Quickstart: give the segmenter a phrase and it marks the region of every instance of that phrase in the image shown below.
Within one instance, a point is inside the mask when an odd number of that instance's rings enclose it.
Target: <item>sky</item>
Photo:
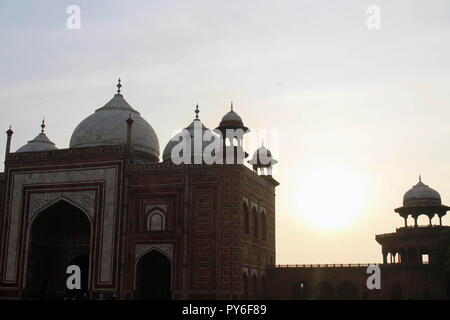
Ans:
[[[39,133],[42,116],[46,119],[46,133],[58,148],[67,148],[76,125],[112,98],[118,77],[122,79],[124,97],[151,125],[158,135],[161,151],[177,129],[187,126],[193,120],[195,103],[199,102],[201,119],[208,128],[215,128],[233,100],[235,110],[251,130],[255,141],[263,140],[279,161],[273,177],[281,183],[276,192],[276,262],[280,264],[325,263],[364,263],[382,261],[381,248],[375,241],[375,234],[392,232],[404,222],[393,210],[402,205],[403,194],[416,183],[421,172],[422,181],[440,193],[444,204],[450,204],[450,125],[450,2],[445,0],[423,1],[351,0],[335,1],[314,0],[272,1],[253,0],[207,1],[42,1],[2,0],[0,4],[0,129],[13,128],[12,150],[16,150]],[[76,4],[80,9],[80,29],[68,29],[66,8]],[[375,4],[379,10],[379,28],[369,28],[367,21],[376,17],[367,9]],[[0,141],[0,149],[5,150],[6,134]],[[443,224],[450,224],[450,218],[444,217]]]

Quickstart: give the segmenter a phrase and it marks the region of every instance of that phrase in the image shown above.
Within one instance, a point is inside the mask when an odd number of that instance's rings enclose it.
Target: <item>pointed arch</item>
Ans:
[[[147,216],[147,223],[146,225],[147,231],[161,231],[166,230],[166,217],[164,211],[158,208],[155,208],[150,211],[149,212]]]
[[[259,224],[258,213],[256,207],[254,207],[252,208],[253,224],[253,234],[255,238],[258,238],[259,236]]]
[[[145,300],[149,299],[154,300],[164,300],[171,299],[171,295],[173,283],[173,265],[171,259],[167,253],[157,248],[151,248],[136,258],[135,273],[135,281],[134,285],[135,291],[134,297],[141,300]]]
[[[28,206],[27,217],[28,223],[35,216],[40,212],[51,206],[61,200],[64,200],[77,207],[85,213],[89,215],[90,220],[92,221],[95,213],[96,201],[96,190],[79,190],[77,191],[63,191],[41,192],[34,192],[29,195],[28,202]]]
[[[245,272],[243,272],[242,277],[242,289],[243,287],[242,293],[243,299],[248,299],[249,297],[249,283],[248,274]]]
[[[300,281],[296,283],[295,283],[292,289],[292,299],[297,300],[307,300],[311,298],[310,288],[309,284],[305,281]]]
[[[396,282],[392,284],[390,290],[390,299],[393,300],[400,300],[403,298],[402,293],[402,289],[401,285],[397,282]]]
[[[249,212],[248,205],[244,200],[243,204],[244,228],[244,232],[245,234],[249,234]]]
[[[257,274],[253,274],[252,277],[252,290],[254,300],[259,298],[259,286]]]
[[[262,210],[261,215],[262,238],[263,240],[267,240],[267,216],[265,210]]]
[[[70,293],[75,295],[86,294],[90,289],[90,278],[93,235],[92,223],[89,215],[83,209],[64,198],[61,198],[44,207],[33,216],[28,224],[26,241],[23,280],[24,295],[29,298],[52,299],[67,293],[64,280],[66,276],[65,272],[68,265],[76,263],[82,269],[82,281],[84,285],[82,291]]]
[[[334,297],[334,291],[333,287],[329,281],[325,281],[325,280],[319,283],[316,290],[316,298],[322,300],[326,300],[333,299]]]
[[[339,285],[337,289],[337,298],[343,300],[353,300],[358,299],[358,290],[354,283],[353,283],[349,281],[344,281],[339,284]]]

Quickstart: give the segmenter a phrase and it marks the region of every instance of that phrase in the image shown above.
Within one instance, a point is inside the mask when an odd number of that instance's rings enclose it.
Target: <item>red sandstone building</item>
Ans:
[[[153,129],[123,98],[118,84],[119,91],[109,102],[79,124],[73,133],[69,149],[57,149],[44,132],[44,122],[40,134],[15,152],[10,152],[13,131],[8,130],[5,170],[0,176],[0,298],[59,299],[68,293],[66,287],[66,266],[77,265],[81,269],[82,287],[77,294],[94,299],[234,299],[271,298],[276,299],[309,298],[445,298],[445,284],[420,258],[430,251],[439,234],[448,227],[439,226],[399,228],[395,233],[376,236],[383,252],[382,289],[369,291],[366,286],[366,266],[275,266],[275,189],[278,184],[271,176],[272,165],[276,163],[267,149],[261,146],[252,157],[253,171],[244,165],[236,155],[243,151],[242,137],[223,141],[223,150],[232,150],[233,160],[232,164],[174,164],[170,157],[179,140],[173,138],[165,148],[160,162],[159,141]],[[395,209],[402,216],[426,214],[432,217],[435,213],[441,218],[449,208],[442,205],[438,193],[419,182],[405,197],[403,207]],[[228,129],[248,131],[233,108],[222,119],[217,129],[223,133]],[[197,108],[195,118],[185,130],[192,137],[195,126],[200,126],[203,134],[207,129],[200,121]],[[271,161],[265,162],[260,159],[263,153]]]

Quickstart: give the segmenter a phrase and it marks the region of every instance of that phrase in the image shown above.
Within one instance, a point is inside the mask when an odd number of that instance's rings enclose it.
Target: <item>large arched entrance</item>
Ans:
[[[348,281],[344,281],[338,286],[337,295],[338,299],[345,300],[353,300],[358,299],[358,290],[356,287],[352,282]]]
[[[249,282],[248,277],[246,273],[243,273],[242,277],[243,293],[242,299],[249,299]]]
[[[297,300],[297,299],[304,300],[308,300],[311,298],[311,294],[309,285],[305,282],[301,281],[297,283],[296,283],[293,288],[292,291],[292,299]]]
[[[137,264],[136,277],[136,298],[142,300],[166,300],[171,299],[171,261],[163,254],[156,250],[151,250],[140,258]]]
[[[91,241],[91,226],[88,218],[82,210],[63,200],[56,203],[43,211],[33,220],[29,230],[26,266],[25,291],[25,298],[34,299],[49,299],[80,298],[88,294],[90,245]],[[81,271],[81,290],[68,290],[66,284],[67,279],[70,275],[66,273],[68,265],[77,265]]]
[[[322,281],[318,286],[316,292],[316,299],[325,300],[329,300],[334,298],[334,290],[331,284],[327,281]]]
[[[391,285],[391,300],[401,300],[402,298],[402,288],[400,284],[399,283],[395,283]]]

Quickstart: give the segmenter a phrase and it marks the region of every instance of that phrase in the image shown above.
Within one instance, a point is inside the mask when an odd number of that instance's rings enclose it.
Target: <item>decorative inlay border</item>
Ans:
[[[66,199],[78,205],[78,206],[86,211],[92,219],[94,218],[95,206],[95,191],[89,191],[62,192],[33,193],[30,196],[30,203],[28,213],[28,222],[30,222],[37,213],[50,204],[60,199]]]
[[[171,243],[156,243],[152,244],[136,244],[135,247],[135,260],[137,261],[141,255],[142,256],[145,253],[152,250],[153,249],[157,249],[169,256],[172,261],[173,259],[173,244]]]
[[[45,171],[39,171],[14,173],[12,177],[12,187],[9,204],[9,225],[7,231],[7,236],[3,274],[3,283],[16,283],[18,279],[17,277],[19,252],[19,240],[21,232],[20,219],[24,200],[23,191],[23,186],[34,186],[39,185],[43,187],[51,185],[54,187],[58,185],[62,186],[68,183],[75,183],[91,181],[101,181],[104,186],[104,190],[102,208],[102,213],[100,245],[99,268],[98,275],[99,277],[98,284],[113,284],[113,278],[114,254],[116,249],[115,245],[115,233],[116,207],[119,200],[117,197],[117,192],[119,177],[119,171],[117,166],[106,166],[104,167],[94,167]],[[75,201],[84,205],[82,206],[90,206],[90,200],[85,198],[85,193],[83,196],[74,194],[70,192],[63,192],[70,201]],[[56,199],[57,195],[48,195],[37,201],[37,205]]]

